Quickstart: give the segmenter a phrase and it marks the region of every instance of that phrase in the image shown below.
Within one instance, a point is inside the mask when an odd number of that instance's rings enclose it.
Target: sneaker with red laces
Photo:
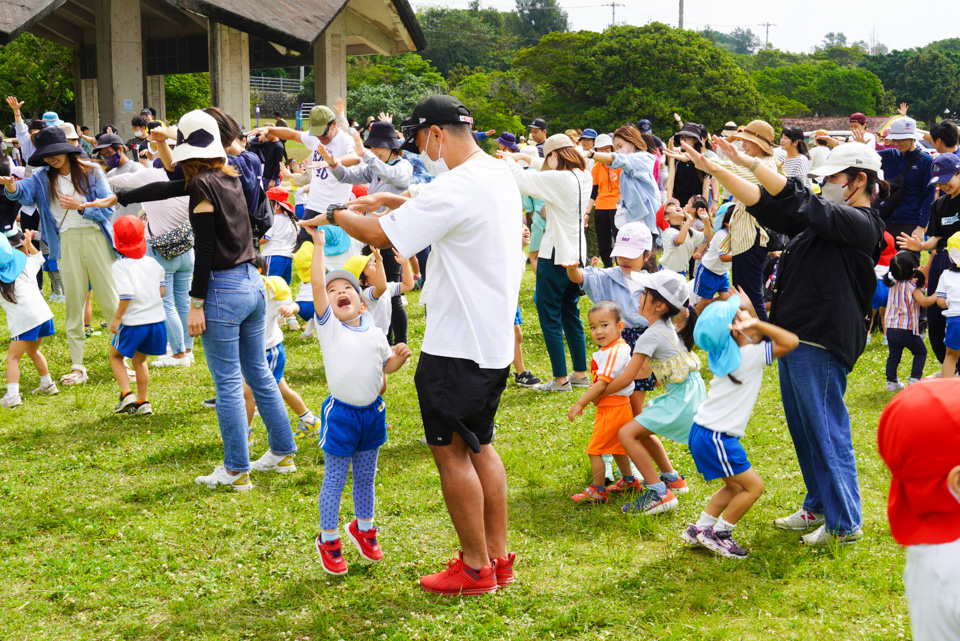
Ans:
[[[510,553],[505,557],[501,557],[491,560],[491,565],[494,569],[498,587],[503,587],[511,584],[515,582],[513,567],[516,557],[516,553]]]
[[[574,502],[585,505],[604,504],[608,502],[607,490],[605,489],[602,491],[597,490],[595,486],[591,484],[581,493],[574,494],[571,498]]]
[[[333,541],[327,542],[323,542],[320,536],[318,536],[315,545],[322,563],[323,570],[329,574],[339,576],[347,573],[348,569],[345,559],[343,558],[341,542],[339,538]]]
[[[375,562],[382,560],[383,554],[377,540],[377,535],[378,529],[375,527],[367,531],[360,531],[358,525],[358,520],[354,519],[347,527],[347,536],[355,546],[363,558]]]
[[[458,557],[449,561],[447,570],[422,577],[420,581],[422,589],[433,594],[448,595],[476,595],[496,592],[498,585],[497,578],[494,568],[486,566],[477,571],[469,567],[462,561],[462,552]]]
[[[675,495],[680,494],[684,494],[688,492],[689,488],[685,481],[685,477],[679,474],[677,479],[673,481],[668,480],[665,476],[661,475],[660,480],[665,483],[667,488],[672,491]]]
[[[635,476],[633,482],[627,482],[622,478],[618,479],[616,483],[606,487],[607,494],[638,493],[643,492],[643,487],[641,478]]]

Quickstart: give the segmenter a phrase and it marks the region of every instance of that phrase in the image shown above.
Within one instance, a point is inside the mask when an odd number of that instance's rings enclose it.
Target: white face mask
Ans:
[[[843,195],[850,183],[850,181],[843,185],[827,181],[821,187],[821,194],[824,199],[840,205],[848,205],[849,199]]]
[[[438,160],[435,161],[429,157],[427,150],[429,147],[429,135],[428,140],[427,147],[421,152],[420,156],[423,163],[428,172],[435,177],[437,177],[441,174],[450,171],[442,157],[442,142],[439,146],[438,153]]]

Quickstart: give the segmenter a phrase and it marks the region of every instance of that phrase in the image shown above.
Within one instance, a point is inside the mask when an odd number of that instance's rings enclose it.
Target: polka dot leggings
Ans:
[[[319,498],[320,525],[323,530],[337,530],[341,498],[351,463],[353,463],[353,499],[356,518],[368,520],[374,518],[375,490],[375,481],[379,448],[355,453],[352,457],[340,457],[328,453],[324,453],[325,463],[324,476]]]

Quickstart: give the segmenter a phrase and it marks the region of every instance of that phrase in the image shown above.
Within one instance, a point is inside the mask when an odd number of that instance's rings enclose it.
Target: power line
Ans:
[[[607,4],[599,5],[602,6],[608,6],[612,8],[612,17],[611,26],[616,26],[616,7],[621,6],[619,7],[624,7],[627,5],[620,3],[614,1]]]
[[[764,26],[766,29],[765,35],[764,46],[768,45],[770,43],[769,36],[769,28],[772,26],[776,27],[777,25],[773,23],[767,22],[765,23],[761,23],[756,26]]]

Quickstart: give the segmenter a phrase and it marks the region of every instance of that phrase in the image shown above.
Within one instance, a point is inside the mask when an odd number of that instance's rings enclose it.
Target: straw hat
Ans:
[[[754,120],[744,127],[743,130],[731,136],[731,138],[753,142],[759,146],[768,155],[773,155],[774,128],[768,123],[761,120]]]
[[[566,148],[570,148],[574,147],[574,143],[571,140],[568,135],[564,133],[565,134],[555,134],[549,137],[544,143],[543,152],[544,163],[541,167],[541,171],[548,170],[546,160],[550,153],[559,149]]]

